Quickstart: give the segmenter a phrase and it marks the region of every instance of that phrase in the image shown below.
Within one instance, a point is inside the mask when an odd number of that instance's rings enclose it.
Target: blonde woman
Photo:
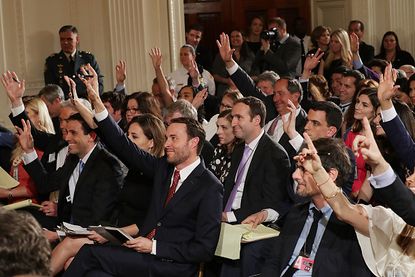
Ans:
[[[17,143],[12,153],[11,162],[12,166],[9,174],[19,181],[19,185],[12,189],[8,190],[0,188],[0,199],[7,199],[8,204],[31,198],[34,203],[38,203],[36,197],[37,195],[35,186],[33,181],[24,169],[23,166],[22,159],[23,151],[18,143]],[[34,127],[39,130],[53,134],[55,133],[52,121],[49,115],[46,104],[38,97],[29,96],[24,98],[23,100],[26,112]],[[40,158],[44,153],[36,148],[37,153]]]
[[[353,56],[352,54],[349,36],[347,32],[342,29],[338,29],[331,33],[330,41],[328,53],[326,59],[321,61],[319,71],[319,75],[324,75],[327,80],[331,80],[331,76],[333,71],[338,67],[342,65],[348,67],[346,68],[352,69],[352,60]]]

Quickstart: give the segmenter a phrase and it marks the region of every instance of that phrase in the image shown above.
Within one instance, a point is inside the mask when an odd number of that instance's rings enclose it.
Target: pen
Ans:
[[[18,80],[14,77],[11,78],[17,83],[20,84],[20,81]]]

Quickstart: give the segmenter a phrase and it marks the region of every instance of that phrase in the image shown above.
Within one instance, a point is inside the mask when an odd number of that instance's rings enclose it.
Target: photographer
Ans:
[[[274,71],[281,76],[299,77],[301,70],[301,47],[299,41],[289,36],[287,32],[286,23],[284,19],[277,17],[270,20],[269,25],[271,27],[276,26],[274,28],[261,32],[261,48],[256,57],[254,68],[255,73],[259,74],[266,70],[270,70]]]

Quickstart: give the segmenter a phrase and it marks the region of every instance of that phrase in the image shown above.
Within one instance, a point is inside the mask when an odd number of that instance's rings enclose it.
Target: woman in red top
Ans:
[[[351,149],[353,144],[354,138],[362,132],[362,121],[364,117],[367,117],[370,123],[375,118],[377,107],[379,106],[379,102],[377,96],[377,88],[363,88],[357,95],[354,102],[355,104],[350,108],[354,108],[354,121],[351,128],[346,131],[345,138],[345,144]],[[356,177],[352,187],[352,191],[351,195],[355,198],[358,196],[360,189],[367,178],[367,170],[365,162],[360,154],[356,159]]]

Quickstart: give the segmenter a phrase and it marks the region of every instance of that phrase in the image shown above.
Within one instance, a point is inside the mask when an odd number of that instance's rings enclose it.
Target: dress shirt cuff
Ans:
[[[375,176],[371,175],[368,179],[371,184],[375,189],[379,189],[384,188],[390,185],[395,181],[396,177],[396,175],[392,168],[389,165],[389,167],[386,171],[379,175]]]
[[[36,152],[37,151],[33,151],[29,153],[24,153],[22,157],[22,159],[25,165],[26,165],[32,162],[38,158],[38,156]]]
[[[360,57],[359,60],[353,60],[353,68],[357,70],[363,67],[363,63]]]
[[[20,114],[24,112],[25,108],[25,107],[23,104],[19,106],[14,108],[11,108],[11,110],[13,117],[15,117]]]
[[[295,150],[297,152],[299,151],[302,145],[304,140],[302,136],[299,134],[297,134],[297,136],[290,140],[289,141],[289,142],[291,145]]]
[[[108,112],[105,108],[102,112],[96,113],[95,112],[95,117],[98,122],[102,121],[106,118],[108,117]]]
[[[235,214],[232,212],[226,212],[227,220],[227,222],[231,223],[232,222],[236,222],[237,220]]]
[[[301,83],[309,82],[309,78],[304,78],[300,76],[298,80],[299,80],[300,84]]]
[[[233,75],[237,70],[239,67],[239,65],[235,62],[233,66],[229,68],[226,68],[227,72],[228,70],[229,75]]]
[[[152,240],[152,249],[150,254],[155,255],[156,255],[157,241],[156,240]]]
[[[118,84],[117,82],[115,89],[116,92],[119,92],[123,90],[124,88],[125,90],[125,84]]]
[[[390,109],[385,110],[381,110],[382,121],[385,122],[387,122],[393,120],[397,115],[397,113],[393,105]]]
[[[266,222],[274,222],[278,219],[279,215],[279,213],[274,210],[270,208],[268,208],[263,210],[267,211],[267,217],[265,221]]]

